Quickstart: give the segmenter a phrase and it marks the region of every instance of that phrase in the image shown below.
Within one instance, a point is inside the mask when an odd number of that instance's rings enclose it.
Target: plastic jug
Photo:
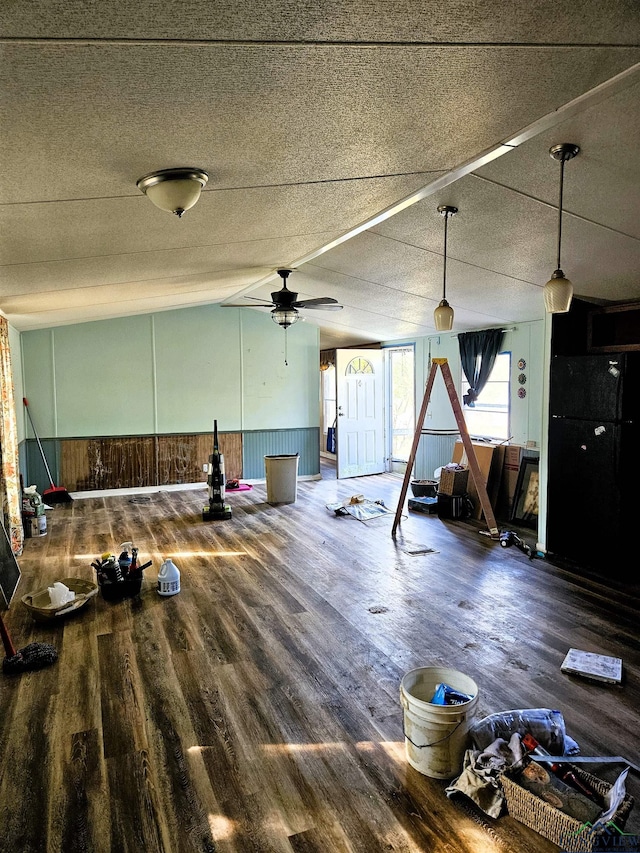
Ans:
[[[167,557],[162,564],[158,576],[158,593],[162,596],[169,596],[174,595],[180,592],[180,572],[171,559]]]

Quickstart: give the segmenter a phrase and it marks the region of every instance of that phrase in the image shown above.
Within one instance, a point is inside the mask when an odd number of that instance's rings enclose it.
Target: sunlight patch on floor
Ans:
[[[237,826],[236,822],[219,814],[209,814],[208,819],[209,827],[214,841],[221,841],[229,839],[235,834]]]
[[[288,743],[262,744],[261,749],[267,754],[284,752],[305,754],[348,749],[351,743],[343,741],[312,743]],[[404,763],[406,759],[404,742],[362,741],[353,744],[358,751],[365,752],[372,752],[381,747],[389,757],[395,761]],[[193,747],[190,749],[200,749],[200,747]]]
[[[480,827],[458,825],[456,828],[456,836],[464,840],[465,844],[465,849],[471,853],[488,853],[492,849],[498,849],[498,845],[489,846],[490,842],[487,832]]]
[[[387,755],[395,760],[406,761],[406,756],[404,741],[394,742],[388,742],[382,741],[378,744],[386,753]]]
[[[248,554],[247,550],[239,551],[211,550],[201,551],[188,551],[174,552],[170,554],[171,558],[176,558],[180,559],[185,558],[212,557],[227,557],[244,556]]]
[[[172,559],[193,558],[230,557],[246,556],[249,552],[245,551],[207,550],[205,551],[202,550],[198,551],[188,551],[174,552],[169,555]],[[78,561],[90,563],[96,559],[96,553],[87,554],[78,553],[73,555],[73,559]],[[116,550],[108,553],[114,553],[121,550],[119,546]]]
[[[273,744],[263,744],[261,748],[266,754],[286,752],[293,753],[319,753],[331,750],[344,750],[345,746],[344,742],[326,742],[324,743],[295,743]]]

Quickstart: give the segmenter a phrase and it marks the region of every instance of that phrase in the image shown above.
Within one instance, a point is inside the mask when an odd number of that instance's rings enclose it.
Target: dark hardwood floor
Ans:
[[[403,673],[420,665],[447,665],[471,675],[479,686],[478,717],[508,708],[559,708],[584,754],[625,755],[638,763],[639,651],[638,588],[609,587],[606,579],[589,578],[491,541],[477,534],[477,526],[412,513],[402,521],[396,542],[390,536],[393,514],[365,523],[327,511],[326,504],[361,493],[394,509],[402,480],[389,474],[339,482],[328,471],[323,481],[300,482],[295,505],[268,506],[265,486],[228,495],[234,513],[231,521],[202,522],[206,490],[153,493],[145,504],[124,496],[75,500],[48,513],[48,536],[27,541],[21,560],[22,581],[5,619],[18,649],[33,641],[50,642],[59,650],[59,662],[45,670],[0,678],[0,843],[3,853],[271,851],[306,853],[313,851],[428,851],[432,853],[544,853],[558,848],[508,816],[495,821],[444,797],[446,784],[423,776],[406,764],[398,689]],[[91,560],[128,539],[139,545],[141,560],[152,559],[139,597],[111,604],[98,596],[75,614],[53,624],[35,624],[19,597],[67,575],[93,579]],[[624,657],[625,686],[602,686],[561,674],[560,665],[569,646]],[[162,599],[154,589],[158,568],[167,555],[181,568],[181,593]],[[594,769],[610,780],[615,769],[604,765]],[[640,796],[639,779],[630,776],[631,793]],[[635,811],[627,828],[640,832]],[[426,546],[437,553],[411,555]]]

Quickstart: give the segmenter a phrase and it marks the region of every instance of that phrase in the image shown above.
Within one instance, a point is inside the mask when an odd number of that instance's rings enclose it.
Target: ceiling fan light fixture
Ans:
[[[550,156],[561,163],[560,176],[558,213],[557,262],[556,268],[551,278],[544,286],[543,294],[546,313],[567,313],[570,309],[573,293],[573,286],[570,280],[566,278],[561,268],[562,219],[563,205],[564,167],[566,162],[577,156],[580,151],[579,146],[571,143],[562,143],[549,148]]]
[[[288,328],[300,319],[300,315],[296,309],[288,308],[275,308],[271,313],[272,320],[277,324],[286,330]]]
[[[208,174],[201,169],[190,167],[159,170],[144,176],[137,181],[137,186],[152,202],[159,209],[172,213],[181,218],[184,212],[194,206],[200,197],[201,191],[208,181]]]
[[[453,328],[454,312],[446,298],[446,278],[447,256],[447,243],[448,221],[449,217],[457,214],[458,208],[448,205],[441,205],[436,209],[443,217],[445,222],[444,229],[443,281],[443,290],[442,299],[434,311],[434,323],[436,331],[442,332],[449,331]]]

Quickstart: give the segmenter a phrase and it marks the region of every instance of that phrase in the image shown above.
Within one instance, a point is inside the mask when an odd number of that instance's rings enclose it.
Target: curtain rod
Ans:
[[[490,327],[492,328],[501,329],[505,332],[515,331],[519,328],[516,325],[511,327]],[[437,339],[439,343],[442,333],[440,334],[430,335],[426,336],[427,340],[431,341]],[[456,338],[462,333],[456,333],[451,335],[452,338]],[[471,330],[474,331],[486,331],[484,330]]]
[[[512,327],[491,327],[490,329],[478,330],[473,330],[476,331],[500,330],[502,330],[503,332],[516,331],[518,327],[516,325]],[[460,333],[455,333],[450,337],[458,338]]]

